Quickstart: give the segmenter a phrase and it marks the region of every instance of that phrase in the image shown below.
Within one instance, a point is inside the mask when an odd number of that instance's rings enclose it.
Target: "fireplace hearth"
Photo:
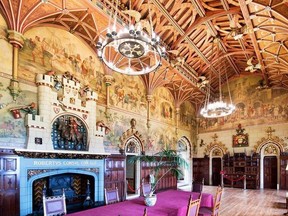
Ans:
[[[41,214],[43,203],[42,205],[43,192],[47,196],[61,195],[63,189],[66,197],[67,211],[72,212],[99,205],[104,204],[104,159],[91,160],[85,159],[51,159],[29,158],[25,158],[21,157],[20,162],[21,173],[20,188],[20,192],[21,196],[20,201],[20,215],[36,215]],[[87,196],[88,194],[90,199],[87,206]]]

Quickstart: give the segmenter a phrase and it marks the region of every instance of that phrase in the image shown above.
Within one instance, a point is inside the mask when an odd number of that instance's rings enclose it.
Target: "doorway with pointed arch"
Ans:
[[[127,139],[125,146],[126,164],[126,178],[127,186],[126,193],[127,193],[126,197],[127,199],[131,199],[140,196],[140,187],[141,183],[140,178],[141,173],[140,166],[140,162],[134,163],[129,163],[129,160],[132,156],[141,154],[141,145],[140,141],[136,137],[132,135],[131,137]]]
[[[178,187],[189,185],[192,183],[192,168],[191,170],[192,164],[192,157],[191,150],[192,150],[190,141],[189,140],[186,136],[183,136],[178,140],[177,145],[177,150],[178,154],[182,156],[185,161],[186,161],[188,165],[187,169],[182,169],[183,175],[178,177],[177,186]]]

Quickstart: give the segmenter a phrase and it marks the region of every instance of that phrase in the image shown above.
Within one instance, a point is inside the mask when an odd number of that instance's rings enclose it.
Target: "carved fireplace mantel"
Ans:
[[[52,159],[102,159],[106,158],[111,154],[95,154],[83,152],[79,153],[79,152],[68,151],[62,152],[57,151],[53,152],[43,151],[34,151],[22,149],[15,149],[14,152],[16,155],[25,157],[26,158],[33,158]]]

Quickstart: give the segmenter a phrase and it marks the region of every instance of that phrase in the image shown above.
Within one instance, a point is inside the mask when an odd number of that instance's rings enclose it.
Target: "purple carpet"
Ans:
[[[71,214],[68,215],[73,216],[142,216],[146,207],[148,211],[148,216],[185,216],[188,202],[191,192],[182,191],[174,190],[169,190],[163,192],[157,193],[157,201],[155,206],[151,207],[147,207],[144,203],[144,198],[142,197],[135,199],[118,203],[100,207],[95,208]],[[202,206],[210,207],[213,206],[213,195],[205,193],[202,193],[201,207]],[[193,193],[193,200],[198,198],[199,193]]]

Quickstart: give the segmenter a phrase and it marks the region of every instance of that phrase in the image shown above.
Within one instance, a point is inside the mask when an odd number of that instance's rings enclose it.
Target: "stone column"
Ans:
[[[18,78],[18,71],[19,53],[19,49],[21,49],[22,48],[24,43],[23,36],[22,34],[16,31],[12,30],[8,30],[8,39],[10,44],[12,44],[13,48],[13,57],[12,55],[13,60],[12,77],[11,81],[10,82],[10,86],[8,87],[13,98],[13,100],[17,100],[16,99],[19,95],[20,92]]]
[[[110,87],[114,79],[112,75],[110,75],[106,74],[104,78],[106,86],[106,107],[105,114],[107,119],[111,118],[110,117]]]
[[[146,95],[147,105],[147,123],[146,124],[148,129],[150,129],[151,125],[150,120],[150,106],[152,99],[153,95],[149,94]]]
[[[178,131],[179,125],[179,121],[180,107],[176,107],[176,127],[175,134],[176,132],[176,137],[178,137]]]

